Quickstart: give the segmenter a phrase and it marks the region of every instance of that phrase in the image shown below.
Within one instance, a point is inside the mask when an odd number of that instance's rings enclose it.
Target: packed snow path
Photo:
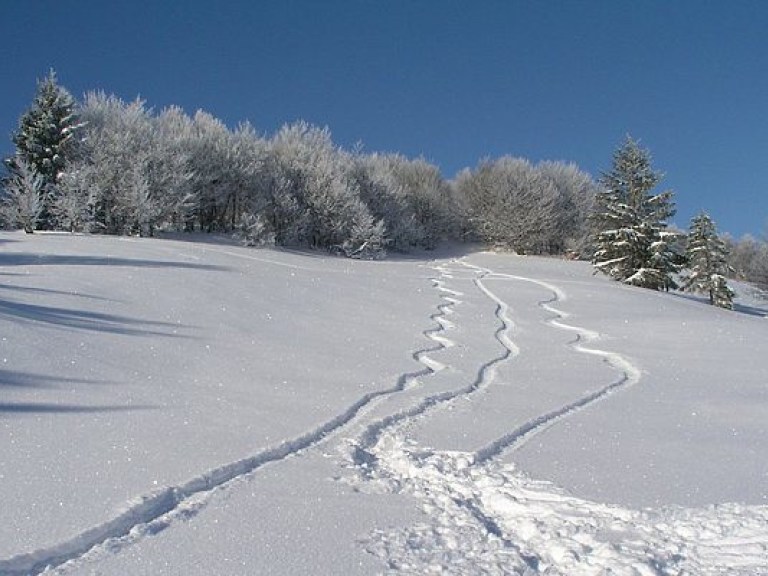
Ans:
[[[33,337],[48,330],[71,350],[71,334],[80,337],[79,351],[111,338],[123,351],[130,338],[149,338],[151,357],[195,359],[188,347],[197,345],[203,353],[219,342],[205,332],[198,345],[190,336],[220,314],[235,310],[217,329],[224,344],[238,351],[211,374],[245,375],[233,399],[194,441],[182,443],[192,411],[181,411],[182,422],[153,405],[166,395],[164,386],[150,385],[144,398],[135,383],[103,406],[95,395],[82,405],[47,402],[53,382],[63,382],[81,397],[95,383],[80,376],[38,376],[14,365],[25,352],[3,341],[9,392],[35,401],[8,402],[0,413],[13,441],[64,422],[59,414],[100,414],[122,436],[138,434],[149,450],[168,455],[160,431],[184,431],[168,437],[185,445],[166,480],[92,521],[35,545],[0,557],[0,574],[79,573],[295,573],[310,566],[319,573],[344,573],[569,574],[768,574],[768,506],[740,505],[633,507],[577,496],[524,470],[531,447],[557,445],[556,433],[594,421],[621,398],[652,386],[644,365],[619,351],[610,331],[594,327],[595,315],[574,314],[562,278],[496,267],[487,257],[473,256],[429,264],[321,262],[303,256],[210,245],[39,236],[30,243],[103,242],[123,256],[36,255],[20,241],[16,254],[2,254],[2,262],[29,276],[8,273],[6,294],[86,301],[95,308],[73,311],[66,306],[5,299],[2,311]],[[43,285],[45,264],[58,266],[55,282],[66,283],[67,266],[111,266],[111,272],[152,270],[141,275],[158,311],[168,308],[151,276],[178,288],[180,272],[207,286],[216,297],[211,316],[198,317],[183,308],[155,317],[143,309],[105,312],[100,303],[129,301],[132,294],[115,288],[99,293],[101,279],[73,270],[75,278],[92,292]],[[287,482],[305,494],[287,508],[293,538],[300,538],[297,510],[308,505],[323,533],[307,536],[329,548],[326,565],[294,544],[277,561],[269,535],[280,516],[268,498],[255,493],[257,485],[279,496]],[[272,408],[289,426],[265,443],[259,428],[250,433],[254,407],[271,399],[259,388],[258,403],[248,404],[274,355],[285,355],[293,364],[278,363],[284,383],[300,370],[316,384],[289,397],[280,392]],[[358,369],[310,371],[321,362],[312,347],[325,345],[329,333],[344,335],[343,315],[354,308],[356,329],[334,352]],[[236,273],[252,285],[283,274],[285,286],[256,292],[273,306],[259,316],[261,302],[244,291],[228,302],[219,282]],[[247,369],[238,365],[257,352],[238,341],[269,329],[264,317],[292,342],[302,342],[296,356],[291,345],[272,346]],[[182,371],[166,402],[211,408],[210,385],[183,397]],[[341,308],[322,308],[348,281],[355,288],[364,279],[370,290]],[[288,411],[303,401],[314,408],[309,426]],[[402,343],[404,310],[416,328],[412,348]],[[19,415],[51,412],[26,431]],[[13,451],[7,451],[0,477],[13,478]],[[418,303],[390,300],[406,284]],[[403,363],[380,344],[385,340],[406,350]],[[222,417],[234,419],[237,444],[220,425]],[[172,364],[148,382],[172,378],[180,368]],[[99,494],[98,468],[92,482],[70,484],[75,494],[88,484]],[[226,400],[225,380],[214,387],[217,402]],[[199,557],[203,548],[211,555],[235,555],[226,561]],[[326,518],[349,516],[342,531]],[[79,367],[96,356],[80,354],[70,364]],[[203,440],[216,448],[209,454],[193,449]],[[366,387],[360,381],[374,365],[377,374]],[[383,288],[388,274],[397,280],[394,292]],[[573,286],[594,284],[576,275]],[[551,372],[540,368],[561,362],[563,367]],[[54,361],[58,351],[42,338]],[[262,549],[256,546],[256,533],[264,533]],[[356,562],[354,548],[370,560]],[[78,442],[91,441],[92,435],[78,434]],[[194,474],[183,474],[190,457]],[[345,381],[361,385],[344,388],[335,383]],[[391,505],[389,521],[380,505]],[[532,394],[533,378],[543,391]],[[93,424],[82,420],[72,432]],[[131,286],[118,276],[114,286]],[[33,504],[44,495],[29,492]],[[234,324],[235,339],[224,333]],[[340,397],[323,399],[328,390]],[[56,437],[46,439],[56,451]]]

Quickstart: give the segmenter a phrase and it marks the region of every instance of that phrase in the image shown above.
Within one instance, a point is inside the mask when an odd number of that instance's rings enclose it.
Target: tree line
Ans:
[[[424,159],[343,149],[334,143],[329,130],[301,122],[286,125],[269,137],[260,134],[247,122],[232,129],[203,110],[191,115],[174,106],[156,113],[141,100],[127,102],[103,92],[89,92],[78,102],[57,80],[54,71],[38,83],[36,95],[12,137],[16,150],[5,162],[0,218],[5,227],[111,234],[152,235],[161,230],[235,233],[245,244],[321,248],[356,258],[379,258],[389,251],[406,252],[415,248],[434,248],[441,240],[476,241],[526,254],[563,255],[591,260],[597,269],[623,282],[657,290],[676,287],[686,266],[691,273],[682,280],[682,287],[710,293],[711,302],[728,307],[727,285],[718,279],[734,269],[751,280],[768,270],[765,244],[720,239],[706,214],[691,224],[691,242],[666,224],[675,213],[671,192],[652,193],[661,178],[650,166],[650,154],[629,137],[615,152],[612,169],[596,181],[572,163],[531,161],[510,157],[482,160],[475,168],[461,171],[452,182],[444,178],[437,167]]]
[[[151,235],[162,230],[238,233],[245,243],[324,248],[354,257],[380,257],[387,251],[406,252],[414,248],[431,248],[444,239],[489,241],[529,253],[558,254],[581,247],[586,219],[595,187],[591,177],[570,164],[550,162],[534,166],[524,160],[508,158],[484,162],[475,170],[465,171],[455,183],[445,179],[436,166],[421,158],[343,150],[333,142],[329,130],[300,122],[285,126],[269,137],[262,136],[247,122],[232,129],[202,110],[190,116],[175,106],[156,113],[140,100],[128,102],[102,92],[90,92],[78,103],[52,73],[38,84],[37,94],[13,138],[17,153],[8,159],[2,215],[6,226],[20,226],[30,232],[37,229],[81,231],[93,233]]]

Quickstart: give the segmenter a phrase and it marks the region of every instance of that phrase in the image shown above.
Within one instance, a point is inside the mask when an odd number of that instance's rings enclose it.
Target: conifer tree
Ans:
[[[686,256],[690,272],[683,281],[683,290],[708,294],[710,303],[716,306],[732,310],[734,293],[728,285],[725,276],[728,271],[727,256],[727,250],[724,241],[718,236],[715,223],[706,213],[701,213],[692,219],[687,243]]]
[[[59,177],[63,172],[68,156],[71,152],[75,134],[78,125],[74,111],[76,102],[66,89],[58,85],[55,73],[52,69],[46,78],[38,82],[36,96],[30,108],[21,116],[18,129],[12,138],[16,148],[16,155],[7,161],[12,172],[17,159],[22,159],[39,174],[43,184],[40,191],[41,215],[38,225],[44,228],[50,228],[54,226],[53,217],[50,209],[53,202],[51,197]]]
[[[671,247],[680,235],[667,229],[667,221],[675,212],[671,190],[652,195],[652,191],[661,179],[661,175],[652,169],[650,153],[629,136],[614,154],[612,171],[604,173],[600,181],[604,188],[596,194],[592,220],[594,235],[595,250],[592,261],[596,269],[624,283],[657,290],[670,288],[676,286],[672,276],[679,268],[679,257]]]

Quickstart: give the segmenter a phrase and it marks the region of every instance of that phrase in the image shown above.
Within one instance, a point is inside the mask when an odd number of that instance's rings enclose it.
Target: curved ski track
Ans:
[[[641,379],[641,371],[625,357],[618,353],[587,347],[582,344],[597,341],[600,337],[598,332],[562,322],[570,315],[552,306],[553,303],[565,301],[568,297],[563,290],[556,286],[546,282],[528,277],[499,273],[463,262],[464,266],[480,271],[489,279],[519,281],[532,283],[552,292],[552,298],[538,302],[541,308],[554,316],[546,322],[557,329],[576,332],[576,339],[569,344],[577,352],[597,356],[620,373],[619,379],[593,392],[587,394],[571,402],[528,421],[509,433],[493,441],[475,453],[475,460],[479,463],[492,459],[508,449],[518,448],[536,434],[553,425],[558,421],[570,416],[603,399],[620,389],[635,385]],[[501,306],[502,300],[482,284],[478,284],[483,292],[493,301]]]
[[[423,365],[423,369],[402,374],[391,388],[365,394],[343,412],[311,431],[245,458],[214,468],[180,485],[167,487],[139,497],[128,504],[125,510],[113,518],[90,528],[65,541],[5,559],[0,559],[0,576],[19,576],[36,575],[88,556],[102,547],[112,552],[122,549],[138,541],[146,535],[155,534],[167,528],[175,521],[187,519],[197,514],[211,494],[238,479],[246,477],[265,465],[278,462],[307,451],[343,429],[375,403],[409,388],[418,378],[445,369],[444,365],[430,358],[429,354],[453,345],[452,341],[442,336],[442,332],[453,327],[446,315],[450,313],[449,308],[459,302],[455,297],[462,294],[444,287],[438,278],[432,281],[437,289],[445,292],[444,301],[429,318],[438,325],[423,332],[424,336],[435,342],[435,346],[416,351],[412,354],[412,358]]]
[[[423,416],[435,408],[444,408],[457,399],[467,397],[487,387],[494,379],[497,365],[518,354],[519,350],[508,335],[514,325],[508,315],[509,308],[506,303],[498,300],[495,312],[500,324],[494,335],[503,348],[503,352],[481,365],[474,380],[465,386],[457,389],[445,391],[426,396],[415,404],[400,411],[390,414],[383,418],[368,425],[354,444],[355,464],[366,464],[377,458],[369,452],[379,441],[382,435],[400,424],[405,424]],[[438,330],[427,334],[440,345],[440,349],[453,347],[456,343],[441,334],[454,326],[445,316],[452,313],[452,308],[463,301],[455,297],[464,295],[460,292],[446,287],[443,278],[436,278],[432,280],[434,286],[443,293],[442,298],[447,302],[440,306],[441,315],[431,317],[441,326]],[[434,267],[443,277],[448,276],[444,266]],[[430,369],[430,362],[424,362],[423,356],[418,357],[429,368],[429,375],[438,371]],[[481,280],[477,277],[473,281],[477,286],[482,286]],[[439,364],[441,371],[446,366]]]
[[[461,574],[613,574],[633,576],[700,574],[768,574],[768,507],[717,506],[698,511],[679,508],[639,511],[573,498],[547,482],[532,480],[509,464],[501,464],[497,459],[505,450],[517,448],[535,434],[640,380],[640,370],[621,354],[584,346],[600,338],[596,332],[563,322],[569,316],[552,305],[567,298],[560,288],[536,279],[499,273],[459,261],[463,265],[478,272],[472,283],[496,305],[496,317],[501,325],[494,334],[506,351],[483,365],[474,381],[463,388],[426,397],[415,405],[371,424],[359,438],[357,464],[366,469],[365,479],[380,480],[393,491],[406,491],[420,500],[429,522],[406,528],[388,531],[376,530],[367,541],[367,550],[385,562],[391,572]],[[509,305],[485,285],[488,280],[530,281],[552,292],[553,296],[538,305],[552,317],[545,322],[554,328],[577,333],[570,345],[575,351],[599,357],[621,375],[617,380],[566,405],[536,417],[472,453],[427,450],[408,439],[404,429],[412,421],[493,384],[497,365],[521,353],[509,335],[513,326]],[[443,292],[449,289],[439,277],[432,283]],[[444,267],[436,267],[442,278],[452,278]]]
[[[568,296],[557,286],[532,278],[500,273],[459,260],[432,267],[438,275],[430,280],[442,301],[430,318],[435,325],[422,334],[435,344],[411,354],[424,368],[401,375],[392,387],[364,395],[345,410],[313,430],[251,456],[214,468],[180,485],[163,488],[132,501],[122,513],[63,542],[0,561],[0,574],[15,576],[40,573],[60,567],[75,567],[103,551],[116,552],[199,512],[213,493],[269,464],[301,454],[346,430],[352,434],[350,457],[363,482],[378,480],[398,491],[408,491],[421,500],[430,522],[399,530],[374,532],[368,540],[367,550],[381,558],[392,571],[507,574],[655,574],[739,574],[768,573],[768,507],[719,506],[703,510],[671,509],[656,511],[637,511],[572,498],[549,483],[532,480],[512,466],[497,461],[505,451],[518,448],[535,434],[639,381],[641,371],[622,355],[588,346],[600,337],[596,332],[564,322],[569,315],[553,306]],[[472,453],[427,450],[408,440],[404,429],[411,423],[493,385],[498,366],[522,354],[512,337],[514,325],[509,304],[486,285],[491,280],[533,283],[551,292],[552,297],[538,304],[551,317],[545,322],[554,328],[576,333],[570,345],[575,351],[600,358],[621,375],[617,380],[556,409],[528,421]],[[415,397],[406,407],[371,421],[372,413],[398,394],[428,391],[429,380],[451,371],[451,366],[432,357],[457,345],[447,334],[457,326],[450,318],[464,294],[448,286],[455,278],[450,265],[473,271],[472,285],[494,303],[498,326],[493,333],[502,350],[480,366],[474,379],[462,387]]]

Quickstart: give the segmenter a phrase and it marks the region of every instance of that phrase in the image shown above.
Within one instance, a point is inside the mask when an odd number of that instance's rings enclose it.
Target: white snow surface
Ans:
[[[714,309],[697,298],[627,287],[595,275],[587,263],[454,250],[372,263],[283,250],[245,248],[209,239],[135,239],[56,234],[0,233],[0,503],[0,574],[559,574],[768,575],[768,301],[739,284],[736,312]]]

